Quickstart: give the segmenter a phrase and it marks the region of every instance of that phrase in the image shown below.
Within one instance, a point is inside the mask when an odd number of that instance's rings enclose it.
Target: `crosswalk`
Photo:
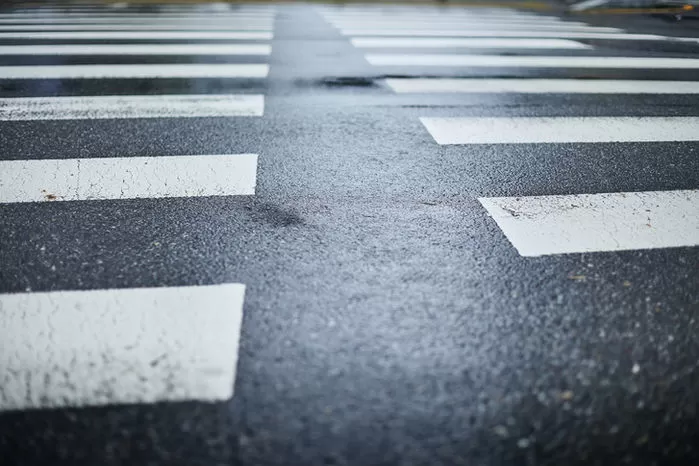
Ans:
[[[628,79],[618,73],[671,71],[690,73],[699,68],[699,47],[689,56],[674,54],[649,56],[625,51],[622,44],[632,41],[666,42],[672,44],[697,44],[697,38],[628,33],[620,28],[592,26],[583,21],[564,20],[554,16],[499,9],[447,9],[420,12],[410,8],[324,7],[320,10],[324,18],[364,54],[365,60],[386,78],[383,85],[397,94],[411,95],[501,94],[504,98],[518,94],[689,95],[699,93],[699,81],[696,74],[685,80],[657,79]],[[478,200],[521,256],[699,246],[699,190],[593,193],[547,196],[483,197]],[[590,144],[676,142],[699,141],[699,119],[694,116],[617,115],[613,116],[515,116],[503,115],[486,117],[450,115],[423,117],[419,119],[436,144],[441,146]],[[532,71],[564,73],[550,78],[532,77]],[[594,70],[594,79],[582,79],[575,76],[581,70]]]
[[[0,14],[0,87],[20,89],[18,97],[0,96],[0,122],[62,121],[87,126],[99,120],[168,119],[181,127],[191,118],[260,118],[264,115],[265,97],[260,91],[268,74],[276,8],[262,5],[233,9],[221,4],[205,8],[186,6],[149,14],[132,12],[128,7],[84,6],[18,11]],[[184,400],[215,401],[232,397],[246,285],[238,283],[223,283],[215,285],[18,292],[0,295],[0,411]],[[94,151],[81,151],[81,157],[43,158],[40,152],[29,158],[0,160],[0,207],[29,205],[35,203],[92,202],[212,196],[255,196],[258,153],[207,153],[107,156]],[[160,91],[154,80],[215,79],[225,92],[193,94]],[[136,92],[110,95],[91,91],[87,83],[96,81],[118,83]],[[58,83],[43,94],[30,84],[34,80]],[[60,87],[70,79],[72,87]],[[32,90],[23,95],[23,85]],[[116,247],[107,254],[118,255]]]
[[[157,12],[132,14],[130,6],[44,8],[0,14],[0,124],[48,139],[62,137],[54,130],[67,121],[84,129],[115,121],[144,125],[160,121],[169,123],[152,145],[158,153],[102,154],[89,143],[68,155],[34,153],[30,138],[21,153],[0,156],[0,208],[11,206],[16,213],[40,205],[48,212],[66,207],[124,202],[123,221],[138,223],[131,205],[165,205],[168,199],[256,195],[259,150],[173,153],[160,148],[197,118],[225,118],[224,137],[237,130],[235,121],[257,121],[264,116],[277,13],[275,6],[246,6],[233,9],[223,4],[205,7],[181,6],[159,7]],[[592,26],[583,21],[503,9],[434,9],[349,6],[315,9],[338,31],[337,35],[379,77],[381,98],[406,99],[416,95],[466,101],[479,93],[499,102],[480,117],[458,105],[425,109],[426,105],[415,105],[410,114],[432,156],[487,146],[494,151],[527,151],[534,146],[552,159],[571,156],[577,147],[631,147],[635,144],[699,142],[699,117],[684,113],[621,115],[603,99],[628,95],[648,99],[699,94],[699,57],[690,53],[642,54],[624,47],[639,41],[699,48],[697,38],[630,33],[616,27]],[[92,289],[45,288],[0,294],[0,325],[9,337],[0,339],[0,411],[191,400],[220,401],[233,396],[246,285],[235,282],[208,284],[204,280],[159,286]],[[533,193],[516,184],[522,191],[484,192],[470,198],[480,218],[490,225],[496,243],[507,245],[514,259],[587,253],[699,246],[699,189],[550,193]],[[555,96],[597,95],[596,111],[567,114],[545,106],[509,113],[508,105],[524,94],[542,100]],[[316,81],[294,70],[279,92],[288,93]],[[320,68],[336,51],[318,48],[311,72],[326,75]],[[291,139],[310,127],[285,121],[281,131]],[[272,222],[296,221],[293,216],[270,204]],[[290,178],[317,162],[304,158],[301,169],[290,164]],[[371,129],[358,123],[351,137],[363,137]],[[176,80],[193,80],[192,86],[159,86]],[[337,167],[325,167],[338,180],[343,174]],[[120,255],[116,247],[100,254]],[[114,137],[129,139],[128,129]],[[573,148],[561,152],[561,143]],[[276,160],[280,172],[287,166]]]

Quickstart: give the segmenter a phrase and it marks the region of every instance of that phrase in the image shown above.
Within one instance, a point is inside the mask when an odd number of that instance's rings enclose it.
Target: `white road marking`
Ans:
[[[65,96],[53,97],[36,97],[0,98],[0,121],[53,120],[145,118],[219,117],[250,116],[263,116],[264,106],[264,96],[248,94],[185,95],[175,94],[166,95],[102,96],[80,97]]]
[[[18,25],[0,25],[0,34],[9,31],[125,31],[175,31],[208,32],[218,31],[223,32],[237,32],[248,31],[273,32],[273,24],[249,23],[244,23],[233,25],[229,24],[223,25],[204,25],[197,23],[184,24],[176,25],[164,23],[158,23],[156,24],[46,24]]]
[[[458,10],[445,11],[425,10],[401,10],[392,9],[389,11],[369,11],[325,12],[321,14],[326,20],[345,19],[401,19],[415,17],[421,17],[427,19],[435,19],[442,18],[449,19],[453,18],[464,19],[499,18],[559,19],[555,16],[532,14],[528,13],[500,11],[494,12],[482,11],[474,12]]]
[[[522,257],[557,254],[648,249],[699,245],[699,190],[618,193],[520,197],[478,198],[481,203]]]
[[[225,19],[252,18],[262,18],[267,19],[274,18],[276,14],[274,11],[243,11],[235,13],[229,12],[181,11],[167,11],[161,10],[157,12],[147,12],[125,11],[120,12],[98,11],[89,11],[72,10],[68,11],[22,12],[4,13],[0,14],[0,18],[25,18],[29,19],[36,18],[112,18],[117,19],[140,18],[156,19],[161,18],[177,18],[190,17],[196,19],[220,18]]]
[[[0,32],[0,40],[17,39],[60,40],[78,40],[82,39],[97,40],[150,40],[154,39],[161,40],[266,40],[271,40],[274,35],[270,32],[236,31],[211,31],[207,32],[197,31],[99,31],[93,32],[69,31],[54,31],[50,32]]]
[[[251,195],[255,193],[257,154],[229,155],[167,156],[149,157],[114,157],[71,159],[15,160],[0,161],[0,203],[15,203],[53,201],[69,201],[216,196]]]
[[[349,25],[338,27],[344,35],[356,35],[356,31],[369,30],[371,31],[379,29],[399,35],[405,31],[407,31],[406,35],[413,35],[409,32],[418,28],[421,30],[430,30],[427,26],[432,26],[432,30],[438,33],[445,30],[457,30],[461,31],[461,36],[465,32],[482,30],[491,32],[503,30],[507,31],[528,30],[534,30],[542,32],[556,33],[561,32],[612,33],[620,33],[624,31],[617,28],[605,27],[550,25],[512,24],[482,22],[465,25],[456,23],[454,24],[437,24],[427,25],[423,22],[419,23],[411,23],[398,24],[391,26],[367,22],[363,24]]]
[[[270,55],[272,46],[261,44],[56,44],[54,45],[12,45],[6,46],[0,45],[0,55]]]
[[[609,3],[612,0],[585,0],[578,3],[573,4],[568,8],[572,11],[582,11]]]
[[[50,23],[121,23],[174,22],[179,23],[196,21],[201,24],[216,22],[241,22],[243,21],[274,22],[274,15],[238,16],[230,16],[208,15],[204,16],[198,15],[184,15],[180,16],[164,15],[143,16],[141,15],[125,16],[87,15],[75,15],[71,16],[63,15],[57,15],[53,16],[44,16],[4,17],[0,16],[0,24],[31,23],[39,22]]]
[[[556,19],[545,19],[533,18],[529,19],[515,18],[442,18],[438,19],[419,17],[413,17],[411,18],[377,19],[362,18],[329,20],[328,22],[336,27],[352,28],[352,26],[358,26],[363,27],[368,24],[378,27],[395,27],[407,25],[412,25],[418,28],[426,26],[432,27],[437,26],[470,27],[477,24],[502,25],[527,25],[531,27],[544,26],[590,26],[585,22],[563,21]]]
[[[592,49],[592,46],[565,39],[489,38],[419,38],[354,38],[350,41],[355,47],[362,48],[445,48],[449,47],[472,48],[499,48],[522,49]]]
[[[586,143],[609,142],[699,141],[699,117],[498,117],[426,118],[419,118],[439,145],[459,144],[511,144],[534,143]]]
[[[0,79],[95,79],[138,78],[264,78],[268,75],[269,66],[265,64],[127,64],[123,65],[64,65],[34,66],[0,66]]]
[[[603,33],[560,31],[522,30],[492,30],[436,29],[432,30],[426,29],[413,29],[400,31],[379,29],[350,29],[340,31],[344,36],[366,36],[417,37],[421,36],[440,37],[491,37],[495,38],[516,37],[560,38],[573,39],[608,40],[659,41],[674,40],[692,42],[699,42],[699,38],[670,37],[666,36],[647,34]]]
[[[436,78],[404,79],[385,79],[386,84],[398,93],[549,93],[580,93],[603,94],[699,94],[699,81],[666,81],[632,80],[565,79],[489,79],[485,78],[463,79]]]
[[[365,57],[370,64],[378,66],[455,66],[478,67],[508,67],[543,68],[598,68],[621,69],[699,69],[699,58],[648,57],[550,56],[510,56],[488,55],[446,54],[369,54]]]
[[[227,400],[233,396],[245,289],[243,284],[221,284],[206,286],[122,289],[5,294],[0,295],[0,328],[4,329],[0,343],[0,411],[14,410],[193,400],[211,402]]]

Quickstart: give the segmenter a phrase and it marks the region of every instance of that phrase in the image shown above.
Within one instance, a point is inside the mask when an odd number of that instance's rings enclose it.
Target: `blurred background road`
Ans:
[[[689,4],[645,5],[609,2],[574,8],[563,2],[340,4],[286,3],[146,3],[6,5],[0,12],[0,465],[378,465],[691,464],[699,460],[699,340],[699,22]]]

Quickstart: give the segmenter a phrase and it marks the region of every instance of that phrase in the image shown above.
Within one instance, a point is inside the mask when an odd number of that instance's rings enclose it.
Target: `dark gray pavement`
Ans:
[[[699,80],[698,70],[377,68],[321,17],[318,5],[279,6],[267,80],[188,80],[0,81],[2,96],[249,92],[266,94],[265,116],[258,119],[230,118],[0,122],[0,159],[16,159],[236,153],[260,153],[257,193],[252,197],[129,200],[0,205],[0,292],[99,289],[240,282],[247,285],[235,398],[219,405],[193,402],[0,413],[0,465],[377,465],[692,464],[699,461],[699,321],[699,249],[695,247],[521,258],[477,201],[476,197],[692,189],[699,187],[698,142],[438,146],[417,118],[427,116],[697,116],[698,95],[395,95],[380,82],[386,76],[568,77]],[[699,57],[699,43],[579,40],[598,47],[577,55]],[[671,23],[658,17],[585,17],[592,25],[621,27],[633,32],[699,38],[698,23]],[[0,65],[84,62],[85,58],[0,57]],[[203,58],[179,57],[178,63],[195,62]],[[114,62],[136,63],[129,58],[111,57]]]

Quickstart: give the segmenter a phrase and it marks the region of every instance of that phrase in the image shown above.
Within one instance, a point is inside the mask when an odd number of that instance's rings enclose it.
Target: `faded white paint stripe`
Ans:
[[[699,190],[683,190],[679,191],[664,191],[520,197],[480,198],[479,200],[521,256],[537,256],[555,254],[650,249],[699,245]]]
[[[529,30],[512,30],[506,29],[494,30],[486,29],[482,30],[446,29],[413,29],[400,31],[380,29],[349,29],[341,31],[344,36],[386,36],[397,37],[401,36],[408,37],[424,36],[433,37],[491,37],[495,38],[516,37],[558,38],[577,39],[606,40],[631,40],[635,41],[646,40],[650,41],[667,40],[674,40],[692,42],[699,42],[699,38],[668,37],[659,35],[645,34],[605,33],[595,33],[575,31],[543,31],[535,29]]]
[[[4,329],[0,343],[0,411],[14,410],[193,400],[210,402],[226,400],[233,396],[245,289],[241,283],[203,286],[0,294],[0,328]]]
[[[624,57],[548,56],[520,56],[437,54],[369,54],[365,57],[370,64],[378,66],[457,66],[480,67],[518,67],[541,68],[598,68],[621,69],[699,69],[699,58],[643,57]]]
[[[407,10],[401,11],[393,9],[390,11],[369,11],[325,12],[321,15],[326,19],[359,18],[368,18],[391,19],[420,16],[428,19],[435,18],[473,18],[477,19],[482,18],[531,18],[552,19],[558,17],[547,15],[540,15],[518,12],[512,12],[502,11],[492,12],[484,11],[472,12],[460,10],[445,11],[425,10]]]
[[[131,18],[116,18],[94,17],[84,18],[80,17],[64,18],[60,17],[24,18],[0,18],[0,24],[13,24],[26,23],[30,24],[40,22],[46,24],[73,24],[88,23],[92,24],[107,23],[125,24],[134,23],[165,23],[182,24],[195,21],[200,24],[204,29],[208,24],[225,23],[256,22],[268,24],[272,24],[274,19],[268,18],[254,18],[216,19],[215,17],[205,18],[169,18],[165,17],[151,18],[143,18],[136,16]]]
[[[221,19],[274,19],[275,13],[252,13],[236,14],[214,13],[184,13],[170,12],[146,14],[147,13],[120,13],[72,12],[50,12],[40,13],[36,13],[22,13],[0,14],[0,19],[13,19],[34,20],[43,19],[66,18],[70,19],[75,18],[83,19],[96,18],[123,19],[137,18],[152,19],[175,19],[190,18],[194,20]]]
[[[13,39],[66,40],[85,39],[96,40],[150,40],[155,39],[172,40],[271,40],[274,35],[270,32],[238,31],[212,31],[208,32],[196,31],[98,31],[92,32],[70,31],[54,31],[50,32],[0,32],[0,40]]]
[[[270,55],[272,46],[263,44],[56,44],[54,45],[20,45],[0,46],[0,55]]]
[[[530,19],[510,18],[442,18],[438,19],[419,17],[412,17],[410,18],[376,19],[359,18],[355,19],[340,19],[328,21],[335,26],[339,26],[350,27],[356,25],[362,26],[368,24],[372,24],[381,27],[391,27],[408,24],[417,25],[418,29],[422,26],[453,25],[460,25],[464,27],[468,27],[475,24],[511,24],[528,25],[532,27],[556,25],[563,26],[588,26],[588,24],[583,22],[566,22],[555,19],[544,19],[534,18]]]
[[[555,33],[562,32],[612,33],[619,33],[623,32],[621,29],[609,27],[571,26],[561,25],[540,25],[518,24],[492,23],[483,22],[464,25],[456,23],[452,24],[427,24],[423,23],[412,23],[397,24],[392,26],[370,23],[351,25],[343,25],[337,27],[346,35],[353,35],[354,31],[371,30],[381,29],[398,35],[404,31],[410,31],[417,28],[424,30],[428,30],[439,31],[449,28],[459,30],[463,32],[483,30],[491,32],[497,30],[517,31],[518,30],[532,30]],[[353,34],[349,34],[348,31],[353,31]]]
[[[612,142],[699,141],[699,117],[498,117],[428,118],[424,117],[420,119],[438,144],[442,145],[457,144],[510,144],[533,143],[587,143]]]
[[[187,24],[175,25],[169,24],[157,23],[155,24],[80,24],[79,25],[49,24],[15,25],[0,25],[0,34],[9,31],[110,31],[183,31],[200,32],[217,31],[224,32],[231,31],[235,32],[248,31],[271,32],[273,29],[273,24],[248,23],[220,25],[213,25],[206,27],[200,24]]]
[[[565,39],[490,38],[421,38],[354,38],[350,41],[355,47],[362,48],[475,48],[499,48],[522,49],[592,49],[592,46]]]
[[[188,95],[170,94],[166,95],[99,96],[81,97],[64,96],[54,97],[38,97],[0,98],[0,121],[51,120],[101,119],[146,118],[218,117],[253,116],[262,116],[264,109],[264,96],[248,94]]]
[[[257,158],[255,154],[219,155],[132,157],[0,161],[0,203],[16,203],[50,201],[68,201],[213,196],[251,195],[255,193]]]
[[[568,8],[572,11],[582,11],[599,6],[609,3],[612,0],[585,0],[578,3],[572,5]]]
[[[403,79],[385,79],[386,84],[397,93],[551,93],[629,94],[699,94],[699,81],[661,81],[637,80],[560,79],[461,79],[437,78]]]
[[[6,66],[0,67],[0,79],[95,79],[138,78],[263,78],[267,76],[269,68],[266,64],[131,64],[127,65],[66,65],[44,66]]]

